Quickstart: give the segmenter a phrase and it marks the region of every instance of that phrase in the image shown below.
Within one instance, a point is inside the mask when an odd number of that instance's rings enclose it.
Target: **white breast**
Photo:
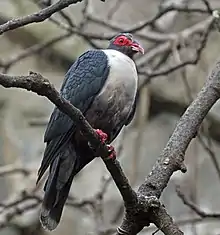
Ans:
[[[120,52],[115,50],[107,49],[108,50],[103,50],[106,55],[107,55],[109,62],[110,70],[108,79],[105,85],[102,90],[102,93],[105,89],[109,89],[111,86],[111,90],[117,89],[121,90],[122,94],[126,95],[129,100],[132,99],[132,102],[134,99],[136,94],[138,82],[138,77],[136,67],[134,61],[130,58],[124,54]]]
[[[109,74],[107,79],[99,94],[97,94],[90,109],[86,112],[86,117],[92,126],[97,129],[101,129],[109,135],[110,142],[114,139],[120,130],[123,126],[130,114],[133,109],[137,88],[138,78],[135,64],[131,59],[122,53],[115,50],[109,50],[102,50],[108,56],[109,70]]]

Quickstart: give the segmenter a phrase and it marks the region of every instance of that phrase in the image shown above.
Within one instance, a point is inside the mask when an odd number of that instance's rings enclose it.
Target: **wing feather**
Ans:
[[[60,93],[64,98],[68,100],[84,114],[86,113],[93,101],[96,94],[100,91],[104,84],[108,76],[109,72],[108,60],[106,54],[101,50],[90,50],[81,55],[78,59],[70,68],[66,74],[64,81],[61,88]],[[55,107],[53,112],[50,118],[44,137],[44,142],[47,142],[47,144],[38,174],[38,182],[44,173],[51,163],[57,156],[60,150],[71,137],[74,134],[76,125],[66,114],[62,113],[59,109]]]

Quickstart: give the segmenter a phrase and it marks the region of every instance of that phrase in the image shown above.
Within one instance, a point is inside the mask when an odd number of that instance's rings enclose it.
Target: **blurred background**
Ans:
[[[201,88],[210,70],[220,55],[220,38],[217,25],[213,21],[210,11],[220,7],[220,0],[111,0],[104,3],[99,0],[85,0],[54,15],[43,23],[33,24],[5,33],[0,37],[0,70],[11,75],[26,75],[31,71],[38,72],[48,79],[59,89],[66,71],[78,56],[89,48],[105,48],[109,41],[117,32],[126,31],[132,32],[145,48],[145,55],[136,58],[139,75],[139,93],[138,106],[135,117],[131,125],[122,131],[115,144],[120,161],[134,189],[137,189],[151,170],[153,165],[163,149],[181,115]],[[45,98],[37,96],[36,94],[19,89],[5,89],[0,86],[0,235],[44,234],[49,233],[41,229],[38,218],[39,207],[42,196],[42,184],[36,188],[35,184],[36,176],[44,148],[43,137],[48,120],[54,106]],[[161,197],[168,211],[186,234],[213,235],[220,234],[220,162],[219,158],[220,142],[220,103],[217,103],[210,112],[203,124],[197,138],[193,140],[186,154],[187,174],[176,172]],[[97,235],[112,234],[121,221],[123,214],[123,204],[117,189],[100,159],[95,159],[74,180],[71,194],[60,225],[52,234],[79,235]],[[47,0],[0,0],[0,25],[11,19],[33,13],[55,2]],[[182,197],[196,205],[203,211],[208,212],[202,217],[182,202]],[[144,229],[141,234],[152,234],[156,229],[153,225]]]

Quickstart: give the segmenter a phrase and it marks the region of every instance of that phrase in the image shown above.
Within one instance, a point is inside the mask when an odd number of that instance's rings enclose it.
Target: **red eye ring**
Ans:
[[[128,45],[130,44],[129,40],[124,36],[118,36],[120,37],[116,38],[114,42],[112,43],[119,46],[123,46]]]

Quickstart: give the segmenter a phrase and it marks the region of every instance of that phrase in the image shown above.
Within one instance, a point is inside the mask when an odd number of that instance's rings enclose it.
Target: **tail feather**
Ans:
[[[54,230],[57,226],[59,224],[63,209],[65,203],[67,199],[71,187],[72,179],[73,181],[73,177],[72,175],[68,182],[63,189],[58,192],[59,197],[56,198],[58,199],[57,201],[51,209],[49,209],[43,205],[42,206],[40,218],[41,223],[44,228],[50,230]]]
[[[94,154],[92,150],[88,146],[87,141],[83,141],[79,138],[76,138],[74,142],[69,140],[63,144],[66,146],[61,148],[53,155],[53,161],[50,165],[50,170],[48,178],[46,183],[44,187],[45,194],[43,199],[41,211],[40,218],[41,223],[44,228],[50,230],[54,230],[57,226],[59,224],[65,202],[66,202],[71,186],[74,176],[85,166],[94,159]],[[79,141],[78,143],[76,139]]]
[[[42,205],[40,216],[40,222],[44,228],[50,230],[54,230],[57,226],[60,221],[64,205],[67,199],[70,190],[74,175],[76,174],[76,169],[75,165],[76,157],[76,153],[73,147],[70,142],[67,146],[55,159],[51,165],[50,170],[49,176],[44,188],[45,193]]]

